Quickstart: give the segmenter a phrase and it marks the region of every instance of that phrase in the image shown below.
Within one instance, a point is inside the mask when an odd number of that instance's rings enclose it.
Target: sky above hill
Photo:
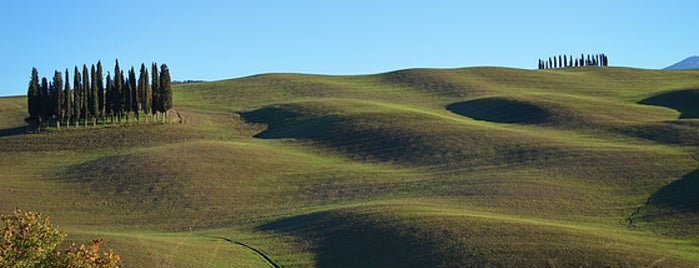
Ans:
[[[111,70],[117,57],[122,68],[155,62],[168,64],[174,80],[216,80],[272,72],[285,72],[348,75],[374,73],[414,67],[446,68],[476,66],[498,66],[535,69],[538,59],[560,54],[607,53],[611,65],[659,69],[699,52],[699,35],[695,34],[698,18],[699,2],[682,0],[656,1],[556,1],[363,1],[217,1],[209,0],[187,1],[27,1],[9,0],[0,2],[0,96],[25,94],[32,67],[37,67],[40,76],[52,77],[54,70],[73,69],[75,65],[92,64],[101,59],[106,70]]]

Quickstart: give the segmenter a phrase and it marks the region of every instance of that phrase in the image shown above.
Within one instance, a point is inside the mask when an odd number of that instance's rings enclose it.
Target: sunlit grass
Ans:
[[[537,71],[500,68],[470,68],[462,69],[417,69],[365,76],[332,76],[289,74],[267,74],[238,79],[175,86],[175,109],[183,116],[183,124],[128,124],[43,130],[39,133],[24,133],[25,98],[0,98],[0,210],[7,212],[15,208],[36,209],[49,216],[79,242],[102,236],[129,266],[226,267],[264,267],[261,257],[221,238],[244,242],[261,250],[284,267],[379,267],[388,265],[423,266],[695,266],[699,261],[694,213],[678,212],[672,208],[644,207],[646,200],[660,189],[696,170],[697,119],[680,118],[683,112],[667,107],[639,103],[666,92],[699,88],[698,71],[658,71],[618,68],[589,68]],[[477,118],[448,109],[450,104],[469,103],[469,109],[482,113]],[[497,122],[512,115],[543,117],[528,121]],[[625,221],[641,206],[631,226]]]

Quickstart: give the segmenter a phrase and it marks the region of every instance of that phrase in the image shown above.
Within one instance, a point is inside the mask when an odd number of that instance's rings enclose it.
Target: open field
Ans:
[[[26,115],[25,97],[0,98],[0,212],[7,213],[16,208],[42,211],[70,235],[69,241],[85,241],[98,237],[105,238],[104,248],[113,248],[129,267],[391,267],[526,266],[699,267],[699,150],[699,71],[662,71],[619,68],[585,68],[535,71],[503,68],[466,68],[462,69],[413,69],[366,76],[330,76],[299,74],[268,74],[222,81],[175,85],[174,107],[183,118],[182,124],[128,124],[26,133],[23,120]]]

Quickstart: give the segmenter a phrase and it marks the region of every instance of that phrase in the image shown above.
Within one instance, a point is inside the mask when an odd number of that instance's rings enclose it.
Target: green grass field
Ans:
[[[26,133],[26,98],[18,97],[0,98],[0,212],[7,214],[16,208],[41,211],[69,235],[67,243],[104,237],[104,246],[120,254],[127,267],[272,267],[260,252],[282,267],[459,267],[464,266],[589,267],[699,267],[699,150],[699,71],[663,71],[620,68],[586,68],[551,70],[529,70],[498,68],[466,68],[462,69],[415,69],[365,76],[331,76],[296,74],[265,74],[245,78],[174,86],[174,102],[183,124],[128,124]]]

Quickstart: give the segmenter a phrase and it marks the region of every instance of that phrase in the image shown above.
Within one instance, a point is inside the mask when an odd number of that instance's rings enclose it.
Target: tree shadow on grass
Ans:
[[[4,129],[0,129],[0,137],[11,136],[15,135],[19,135],[24,134],[28,132],[29,128],[28,126],[20,126],[22,127],[17,127]]]
[[[674,109],[681,112],[680,119],[686,119],[699,118],[699,89],[687,89],[685,90],[680,90],[663,93],[640,101],[639,104],[653,105],[666,107]]]

